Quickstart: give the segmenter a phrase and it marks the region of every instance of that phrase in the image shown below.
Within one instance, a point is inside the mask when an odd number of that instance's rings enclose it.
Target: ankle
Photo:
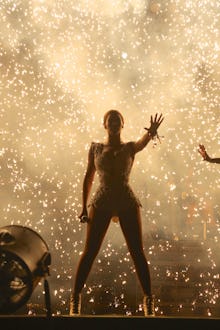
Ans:
[[[155,310],[154,301],[155,299],[153,295],[145,295],[143,299],[143,305],[144,315],[147,316],[155,316]]]
[[[81,311],[81,294],[77,293],[71,293],[70,300],[70,309],[69,314],[73,316],[74,315],[80,315]]]

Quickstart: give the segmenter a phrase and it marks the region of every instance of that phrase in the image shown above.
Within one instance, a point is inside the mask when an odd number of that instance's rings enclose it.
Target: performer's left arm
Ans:
[[[134,143],[134,150],[136,154],[138,152],[145,148],[151,139],[158,135],[157,130],[161,124],[164,119],[164,118],[161,113],[160,115],[159,118],[157,113],[153,119],[153,116],[151,116],[150,124],[151,122],[150,128],[145,128],[147,131],[139,140]]]

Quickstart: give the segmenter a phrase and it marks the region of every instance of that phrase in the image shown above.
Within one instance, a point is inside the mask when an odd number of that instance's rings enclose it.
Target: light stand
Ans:
[[[46,278],[49,274],[49,267],[51,263],[51,256],[47,245],[40,235],[31,229],[30,228],[18,225],[11,225],[0,228],[0,314],[11,314],[13,313],[27,302],[40,280],[44,277],[45,303],[48,318],[51,316],[51,306],[50,299],[49,284]]]

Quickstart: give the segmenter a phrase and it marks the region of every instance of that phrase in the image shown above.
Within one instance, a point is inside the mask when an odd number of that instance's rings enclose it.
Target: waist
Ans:
[[[107,182],[104,182],[100,183],[100,184],[98,188],[99,189],[111,192],[112,191],[124,191],[129,190],[131,189],[128,183],[122,182],[110,182],[112,183]]]
[[[99,178],[99,182],[100,186],[109,187],[121,187],[128,186],[129,184],[128,178],[127,178],[124,176],[119,176],[121,175],[115,176],[109,176],[111,175]]]

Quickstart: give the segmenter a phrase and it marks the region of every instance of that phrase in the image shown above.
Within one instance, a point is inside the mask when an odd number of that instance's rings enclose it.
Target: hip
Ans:
[[[121,210],[127,209],[135,207],[142,207],[141,203],[139,199],[134,193],[131,188],[127,185],[127,186],[120,187],[116,189],[107,188],[102,186],[98,188],[91,200],[89,206],[91,206],[91,205],[96,208],[103,208],[108,210],[112,210],[115,215]]]

